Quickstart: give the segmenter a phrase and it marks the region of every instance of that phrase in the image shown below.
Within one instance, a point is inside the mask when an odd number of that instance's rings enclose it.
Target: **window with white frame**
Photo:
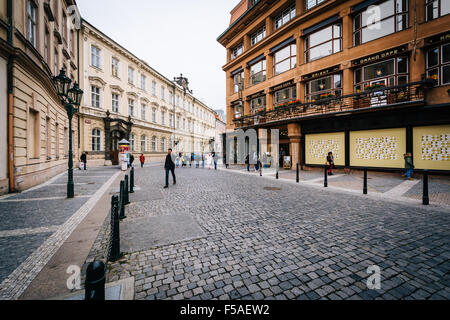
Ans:
[[[141,107],[141,118],[142,120],[146,120],[146,112],[147,106],[144,104],[142,104]]]
[[[243,43],[241,43],[235,47],[231,49],[231,58],[232,60],[236,58],[242,54],[244,50],[244,46]]]
[[[256,44],[262,40],[266,37],[266,27],[264,26],[259,29],[253,34],[252,33],[251,40],[251,44],[252,46]]]
[[[165,113],[163,110],[161,113],[161,121],[162,125],[165,125],[166,124],[165,119]]]
[[[308,35],[305,39],[305,56],[306,62],[310,62],[335,53],[342,51],[342,27],[341,23],[337,23],[314,32]]]
[[[112,112],[119,113],[119,95],[114,93],[112,95],[112,100],[111,98],[112,104]]]
[[[101,68],[100,61],[100,49],[97,47],[93,45],[91,47],[91,65],[95,67],[100,69]]]
[[[141,89],[145,91],[146,89],[146,79],[145,75],[141,75]]]
[[[152,110],[152,122],[155,123],[157,122],[156,115],[156,111],[157,111],[155,107],[153,107]]]
[[[274,71],[274,75],[278,75],[284,72],[292,69],[296,67],[296,44],[294,43],[292,44],[287,46],[279,50],[274,53],[274,58],[273,62],[274,66],[273,65]]]
[[[280,14],[274,18],[275,24],[275,30],[280,28],[281,27],[286,24],[294,18],[296,14],[296,10],[295,5],[294,3],[293,5],[287,8]]]
[[[153,136],[152,139],[152,152],[156,152],[157,150],[157,140],[156,136]]]
[[[166,140],[164,137],[161,139],[161,151],[164,152],[165,152],[165,148]]]
[[[147,137],[144,135],[142,135],[141,138],[141,152],[146,152],[147,150]]]
[[[101,151],[101,130],[96,128],[92,130],[92,151]]]
[[[172,129],[173,125],[173,114],[170,113],[169,116],[169,125]]]
[[[446,0],[426,0],[426,17],[427,21],[429,21],[445,15],[450,14],[450,1]]]
[[[92,107],[100,108],[100,88],[96,86],[91,86],[91,103]]]
[[[314,7],[326,1],[327,0],[306,0],[306,10],[312,9]]]
[[[135,115],[134,110],[135,112],[134,107],[134,100],[132,99],[128,99],[128,104],[129,116],[134,117]]]
[[[27,13],[27,39],[35,48],[37,45],[37,8],[35,2],[31,0],[28,0]]]
[[[165,87],[161,86],[161,99],[164,100],[165,100]]]
[[[119,61],[118,59],[113,57],[112,60],[112,64],[111,62],[112,68],[112,76],[119,78]]]
[[[157,93],[156,90],[156,82],[154,81],[152,81],[152,93],[155,97]]]
[[[134,68],[130,67],[128,69],[128,83],[132,85],[134,85],[134,77],[135,79],[134,72],[135,72]]]

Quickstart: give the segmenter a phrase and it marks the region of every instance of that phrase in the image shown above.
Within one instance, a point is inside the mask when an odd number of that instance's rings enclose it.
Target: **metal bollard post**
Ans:
[[[119,199],[117,195],[112,197],[111,208],[111,236],[112,240],[111,245],[111,249],[108,260],[114,262],[118,260],[121,256],[120,249],[120,238],[119,207]]]
[[[429,191],[428,174],[428,170],[424,170],[423,177],[423,205],[429,205]]]
[[[134,167],[131,168],[130,181],[130,193],[134,193]]]
[[[368,187],[367,178],[368,180],[367,173],[367,168],[364,168],[364,181],[363,190],[363,194],[366,195],[368,194]]]
[[[260,171],[260,177],[262,177],[263,164],[262,166],[261,164]]]
[[[324,187],[327,188],[328,186],[328,174],[327,170],[328,172],[327,168],[328,170],[327,166],[325,166],[324,171]]]
[[[296,172],[296,182],[299,183],[299,178],[300,180],[299,175],[299,163],[297,163]]]
[[[129,179],[128,175],[125,175],[125,195],[124,197],[125,201],[125,205],[126,205],[130,204],[129,197]]]
[[[119,203],[120,209],[120,215],[119,219],[122,220],[126,218],[125,213],[125,182],[122,180],[120,183],[120,195],[121,193],[120,200],[120,205]]]
[[[88,267],[86,272],[85,291],[85,300],[96,300],[101,301],[105,300],[105,264],[101,261],[95,261],[90,263]]]

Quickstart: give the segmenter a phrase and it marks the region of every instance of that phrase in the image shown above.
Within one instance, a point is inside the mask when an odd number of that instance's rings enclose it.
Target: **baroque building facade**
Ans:
[[[81,66],[82,73],[81,86],[85,93],[80,115],[81,128],[80,151],[88,153],[88,165],[103,165],[118,164],[118,142],[123,139],[129,140],[132,152],[137,160],[140,153],[145,155],[147,161],[162,161],[170,147],[177,153],[205,152],[215,136],[215,112],[176,83],[165,77],[154,69],[146,62],[137,57],[86,21],[83,21],[81,50],[83,54]]]
[[[8,0],[0,2],[0,131],[0,194],[12,191],[20,191],[45,181],[51,177],[67,169],[68,155],[68,116],[58,97],[51,78],[58,74],[61,68],[65,68],[69,77],[74,81],[78,81],[78,25],[76,2],[72,0]],[[74,142],[77,143],[77,118],[74,117]],[[73,157],[78,158],[76,149]]]
[[[291,156],[293,169],[298,163],[304,166],[324,166],[328,152],[334,152],[336,165],[341,167],[397,170],[404,167],[403,154],[412,152],[416,168],[445,172],[450,170],[450,2],[440,0],[243,0],[231,12],[230,26],[216,39],[226,48],[227,60],[223,68],[226,75],[227,130],[232,133],[239,129],[256,131],[260,144],[260,152],[271,152],[277,160],[281,147]],[[279,129],[279,146],[272,145],[270,135],[262,129]],[[228,146],[237,150],[236,144]]]

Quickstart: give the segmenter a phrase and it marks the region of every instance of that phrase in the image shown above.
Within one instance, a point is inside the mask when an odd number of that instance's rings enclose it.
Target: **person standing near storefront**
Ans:
[[[406,153],[404,156],[405,161],[406,177],[409,179],[407,180],[412,180],[412,178],[411,176],[413,172],[414,167],[415,168],[413,164],[412,155],[411,153]]]
[[[334,157],[332,153],[333,152],[329,152],[327,158],[328,174],[328,175],[332,176],[333,175],[334,163]]]

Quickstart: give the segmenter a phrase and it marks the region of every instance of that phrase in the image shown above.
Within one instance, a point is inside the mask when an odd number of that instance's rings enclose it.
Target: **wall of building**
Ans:
[[[7,92],[7,61],[2,57],[0,57],[0,195],[8,192],[9,185],[8,174],[8,146],[7,141],[8,137],[7,114],[8,116],[7,103],[8,99]]]

